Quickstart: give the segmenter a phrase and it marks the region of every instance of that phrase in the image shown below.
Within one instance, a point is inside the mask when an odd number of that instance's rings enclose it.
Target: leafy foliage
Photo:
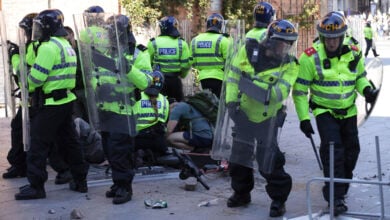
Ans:
[[[293,15],[287,16],[286,20],[287,19],[288,19],[299,24],[299,27],[305,29],[309,29],[313,27],[313,21],[314,21],[320,18],[320,7],[316,0],[307,0],[303,6],[303,8],[300,14]]]

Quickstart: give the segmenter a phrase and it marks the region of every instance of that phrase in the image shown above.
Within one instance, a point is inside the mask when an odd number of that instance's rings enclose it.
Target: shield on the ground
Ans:
[[[3,62],[4,76],[3,74],[4,80],[4,96],[5,112],[5,116],[8,117],[14,117],[14,116],[16,112],[16,100],[13,94],[14,93],[17,86],[13,78],[14,76],[13,70],[12,67],[10,59],[9,61],[8,50],[8,45],[6,27],[2,11],[0,11],[0,25],[1,43]]]
[[[88,112],[91,125],[95,130],[128,134],[132,136],[136,136],[136,119],[133,111],[134,97],[133,93],[134,87],[129,81],[128,74],[132,65],[132,60],[125,59],[129,54],[129,36],[124,28],[123,23],[117,15],[110,13],[101,13],[95,14],[86,13],[74,16],[75,27],[78,38],[79,54],[82,68]]]
[[[378,58],[374,58],[369,61],[365,66],[367,74],[366,76],[369,81],[374,89],[378,89],[379,91],[378,95],[379,96],[382,84],[383,76],[383,65],[382,61]],[[371,104],[366,102],[364,97],[360,95],[358,95],[356,100],[356,104],[358,111],[357,120],[358,126],[361,126],[368,118],[373,110],[375,106],[376,102],[375,102]],[[378,97],[377,98],[376,100],[378,100]]]
[[[231,34],[234,43],[231,51],[232,55],[225,67],[225,77],[223,90],[221,94],[221,100],[212,151],[212,158],[219,160],[227,160],[234,163],[253,168],[256,161],[259,170],[266,173],[272,172],[274,168],[276,157],[278,153],[277,144],[277,139],[278,129],[282,126],[285,116],[285,102],[289,94],[290,89],[294,80],[289,71],[296,66],[291,55],[294,51],[294,46],[280,41],[270,39],[259,42],[256,40],[246,40],[244,45],[240,39],[244,32],[238,31],[238,33]],[[238,34],[238,39],[233,36]]]
[[[19,51],[20,59],[18,74],[20,83],[21,98],[22,116],[23,136],[23,140],[24,150],[28,152],[30,145],[30,121],[29,106],[29,102],[28,77],[28,69],[26,57],[26,35],[24,29],[20,28],[18,30]]]

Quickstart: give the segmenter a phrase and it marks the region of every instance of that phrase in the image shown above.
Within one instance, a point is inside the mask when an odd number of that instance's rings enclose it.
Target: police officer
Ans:
[[[305,50],[300,57],[299,61],[300,65],[299,74],[293,89],[293,97],[296,109],[300,122],[300,129],[306,136],[310,138],[314,131],[310,122],[309,109],[311,109],[316,121],[321,140],[320,153],[322,163],[324,167],[323,173],[325,177],[329,177],[329,147],[330,142],[334,142],[334,155],[335,159],[334,168],[336,178],[344,178],[351,179],[359,155],[360,147],[358,138],[357,119],[357,109],[355,103],[357,92],[365,96],[367,102],[371,103],[375,102],[378,91],[373,89],[365,76],[364,60],[362,59],[357,47],[350,44],[343,44],[344,38],[347,28],[344,16],[338,13],[328,13],[320,22],[317,26],[317,30],[320,38],[320,42]],[[334,194],[334,210],[335,216],[348,210],[347,206],[344,200],[348,190],[349,184],[345,183],[335,183]],[[329,203],[329,183],[325,182],[323,189],[323,197]]]
[[[376,50],[373,46],[373,33],[374,33],[371,26],[371,22],[369,21],[368,21],[365,26],[363,32],[364,30],[364,36],[366,43],[365,57],[367,57],[368,54],[370,49],[372,50],[375,57],[379,56],[379,55],[376,51]]]
[[[158,37],[150,39],[148,46],[148,50],[154,70],[157,68],[164,74],[165,80],[164,86],[161,93],[169,98],[175,98],[177,102],[182,100],[184,95],[183,92],[183,86],[180,78],[185,78],[189,72],[191,66],[190,63],[190,51],[187,42],[181,38],[178,29],[178,20],[172,16],[165,16],[159,22],[161,33]]]
[[[119,48],[111,48],[117,52],[123,50],[123,54],[116,54],[120,57],[112,57],[115,59],[126,58],[125,65],[127,74],[123,74],[125,81],[130,83],[125,83],[125,89],[118,85],[118,74],[102,70],[96,73],[100,77],[96,77],[96,84],[101,88],[112,88],[107,92],[110,94],[102,94],[106,99],[100,97],[100,103],[98,103],[100,118],[102,123],[109,121],[113,122],[112,126],[123,126],[123,121],[134,117],[133,112],[136,99],[132,97],[124,103],[119,104],[117,97],[123,97],[123,95],[131,93],[136,88],[143,90],[147,88],[151,83],[151,77],[147,74],[152,71],[149,55],[145,46],[141,45],[136,45],[135,38],[132,32],[130,19],[124,15],[116,15],[107,19],[108,34],[113,45],[117,45],[117,41],[119,41]],[[135,174],[134,169],[134,164],[132,159],[134,148],[133,138],[129,132],[116,130],[111,126],[101,131],[102,137],[103,148],[112,170],[112,176],[113,184],[110,189],[105,194],[107,198],[112,198],[113,204],[122,204],[131,200],[133,194],[132,187],[132,182]],[[105,55],[115,54],[113,50]]]
[[[248,39],[255,39],[259,41],[260,41],[265,37],[265,33],[269,24],[273,21],[273,16],[274,18],[275,11],[273,7],[270,3],[266,2],[259,2],[254,8],[253,13],[253,17],[255,22],[253,28],[247,32],[246,37]]]
[[[298,66],[296,58],[289,55],[294,43],[298,39],[298,34],[293,24],[286,20],[277,20],[270,23],[264,40],[260,42],[256,39],[247,39],[244,47],[242,47],[232,62],[232,66],[228,73],[226,85],[226,101],[230,118],[235,122],[233,129],[233,142],[231,155],[229,159],[229,165],[231,180],[231,186],[234,192],[227,202],[227,207],[236,207],[243,206],[251,202],[251,191],[254,186],[253,168],[245,164],[253,159],[254,149],[256,149],[256,158],[260,173],[267,181],[266,190],[272,201],[269,214],[272,217],[282,216],[285,212],[285,203],[291,190],[292,184],[291,176],[284,169],[285,159],[278,146],[276,138],[277,131],[283,120],[283,101],[287,98],[291,88],[296,79]]]
[[[11,166],[2,176],[5,179],[21,177],[26,177],[26,154],[24,151],[23,143],[22,114],[22,106],[20,105],[15,116],[11,122],[11,148],[8,153],[7,159]],[[29,65],[32,65],[35,59],[34,44],[31,40],[33,20],[35,16],[36,17],[38,13],[28,13],[19,23],[19,27],[24,29],[25,34],[26,38],[26,46],[27,50],[26,55],[26,60]],[[13,76],[16,82],[20,88],[20,83],[19,66],[20,62],[19,49],[17,45],[11,43],[9,46],[9,59],[11,62],[12,67],[17,74]]]
[[[199,79],[201,83],[203,89],[208,89],[219,97],[221,91],[222,83],[224,75],[224,67],[227,56],[229,44],[229,35],[225,34],[221,34],[222,24],[223,26],[224,18],[219,13],[214,13],[208,17],[206,21],[206,26],[207,30],[205,33],[201,33],[191,40],[191,45],[193,67],[199,71]]]
[[[31,121],[31,143],[29,151],[27,153],[27,177],[30,184],[20,188],[20,192],[14,195],[16,200],[37,199],[46,197],[46,193],[44,188],[44,184],[48,177],[46,169],[46,162],[49,152],[51,144],[55,144],[65,152],[69,164],[73,179],[69,186],[71,190],[81,192],[88,192],[86,177],[88,170],[88,165],[84,160],[81,148],[76,139],[76,135],[72,117],[72,113],[73,101],[77,98],[70,90],[74,88],[75,84],[75,77],[77,61],[76,54],[68,42],[64,37],[67,34],[63,27],[62,19],[55,10],[44,10],[38,14],[33,23],[33,40],[39,41],[36,57],[28,77],[28,86],[29,92],[34,93],[32,107],[37,108],[37,111]]]
[[[152,79],[152,84],[148,88],[141,92],[141,98],[137,102],[135,106],[137,119],[137,129],[138,133],[135,139],[135,144],[136,150],[140,149],[144,151],[150,150],[155,157],[165,155],[168,149],[165,143],[166,124],[169,113],[169,103],[167,98],[160,93],[164,83],[164,75],[159,71],[156,70],[151,73]]]

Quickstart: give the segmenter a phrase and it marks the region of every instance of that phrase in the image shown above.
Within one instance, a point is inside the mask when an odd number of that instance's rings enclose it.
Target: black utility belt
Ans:
[[[310,100],[309,105],[312,110],[315,110],[317,108],[324,109],[328,109],[332,111],[334,113],[338,115],[340,115],[344,116],[348,114],[348,111],[353,105],[346,108],[340,109],[335,109],[323,106],[320,105],[311,101]]]
[[[67,98],[68,94],[68,89],[60,89],[56,90],[53,90],[51,93],[47,94],[43,94],[44,99],[53,98],[54,101],[56,101],[60,100],[64,98]]]

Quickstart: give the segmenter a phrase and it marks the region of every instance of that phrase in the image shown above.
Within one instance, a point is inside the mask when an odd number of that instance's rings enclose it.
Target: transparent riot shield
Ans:
[[[293,58],[291,54],[294,50],[293,45],[276,40],[267,40],[260,42],[248,39],[245,44],[237,48],[237,53],[233,48],[233,54],[231,62],[226,65],[225,74],[224,87],[221,97],[221,101],[214,141],[212,151],[212,157],[215,159],[225,159],[233,163],[252,168],[257,163],[258,169],[263,172],[268,173],[272,172],[279,152],[277,140],[277,134],[284,121],[285,115],[285,102],[289,95],[290,89],[295,80],[294,73],[298,70],[296,63],[292,62]]]
[[[20,60],[18,74],[20,83],[21,99],[22,117],[23,140],[24,150],[28,152],[30,145],[30,126],[29,103],[29,99],[28,80],[27,82],[28,74],[28,70],[26,56],[26,35],[24,29],[20,28],[18,29],[19,55]]]
[[[369,81],[370,81],[371,85],[374,89],[379,89],[379,92],[381,89],[383,77],[383,65],[382,61],[378,58],[374,58],[369,61],[365,66],[367,74],[366,76]],[[360,95],[358,95],[355,103],[357,107],[358,111],[358,116],[357,118],[358,126],[360,126],[367,120],[375,106],[375,102],[371,104],[366,102],[364,97]]]
[[[129,55],[128,37],[126,31],[117,19],[117,15],[110,13],[105,13],[91,14],[86,13],[79,15],[74,15],[75,28],[78,38],[79,54],[81,63],[87,103],[86,104],[88,110],[89,118],[91,124],[95,130],[128,134],[132,136],[136,136],[136,119],[132,107],[134,101],[133,86],[128,79],[128,73],[131,68],[131,62],[125,58]]]
[[[8,51],[9,42],[7,40],[6,23],[5,25],[3,14],[1,10],[0,12],[0,25],[1,43],[3,63],[4,75],[3,74],[4,92],[4,100],[3,102],[5,106],[5,116],[8,117],[14,117],[14,116],[16,112],[16,100],[14,96],[13,97],[13,93],[17,87],[13,78],[14,73],[11,65],[11,61],[9,60]]]

